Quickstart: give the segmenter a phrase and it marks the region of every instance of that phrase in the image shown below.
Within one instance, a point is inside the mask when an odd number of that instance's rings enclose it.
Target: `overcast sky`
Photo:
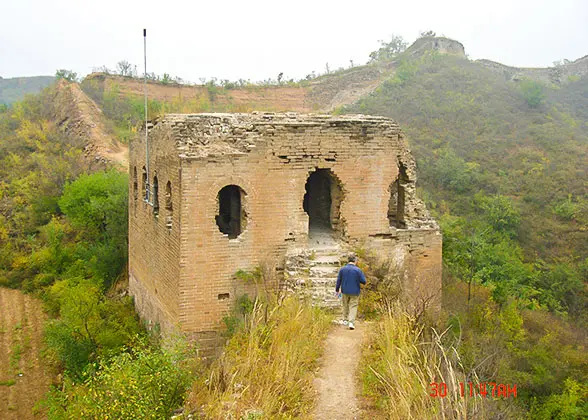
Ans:
[[[370,52],[378,48],[378,40],[388,40],[393,33],[412,43],[422,31],[429,30],[462,42],[470,59],[486,58],[512,66],[545,67],[560,59],[574,60],[588,54],[588,0],[500,0],[486,1],[466,0],[342,1],[298,0],[289,2],[262,0],[199,1],[147,0],[143,2],[122,0],[85,1],[81,0],[3,0],[0,9],[0,77],[53,75],[58,68],[70,69],[83,76],[100,66],[115,68],[117,61],[126,60],[137,65],[140,73],[143,65],[143,28],[147,28],[148,72],[167,73],[196,83],[202,78],[265,80],[283,71],[285,78],[301,78],[312,72],[323,73],[327,62],[332,69],[366,62]]]

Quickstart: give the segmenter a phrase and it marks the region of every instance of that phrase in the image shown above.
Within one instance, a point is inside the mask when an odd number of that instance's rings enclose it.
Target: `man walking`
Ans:
[[[343,321],[344,325],[348,325],[351,330],[355,329],[355,321],[359,299],[360,289],[360,283],[366,285],[366,279],[364,274],[360,268],[356,264],[358,259],[355,254],[350,254],[348,258],[348,264],[343,267],[339,270],[336,286],[336,293],[342,292],[343,308]]]

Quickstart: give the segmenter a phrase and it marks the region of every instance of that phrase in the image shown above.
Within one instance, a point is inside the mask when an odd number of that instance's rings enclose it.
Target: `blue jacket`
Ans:
[[[336,292],[342,291],[343,294],[352,295],[360,295],[360,283],[366,285],[366,279],[364,274],[360,268],[353,264],[349,263],[343,267],[339,270],[336,287]]]

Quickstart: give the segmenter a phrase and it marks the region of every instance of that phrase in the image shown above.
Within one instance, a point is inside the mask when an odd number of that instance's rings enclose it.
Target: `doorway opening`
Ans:
[[[390,196],[388,210],[388,219],[391,226],[402,229],[406,228],[405,213],[405,186],[409,183],[406,171],[406,167],[402,164],[400,164],[398,178],[389,186]]]
[[[303,204],[303,208],[309,217],[309,236],[323,233],[327,233],[331,234],[335,232],[341,233],[342,228],[340,208],[343,197],[343,193],[339,181],[330,169],[317,169],[308,177],[305,188],[306,192],[304,196]]]

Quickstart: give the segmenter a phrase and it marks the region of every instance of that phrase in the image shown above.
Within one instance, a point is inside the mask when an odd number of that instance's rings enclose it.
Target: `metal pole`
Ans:
[[[147,179],[146,182],[145,201],[150,204],[152,204],[151,198],[150,183],[149,158],[148,135],[148,112],[147,89],[147,71],[146,48],[146,29],[143,29],[144,43],[144,101],[145,127],[146,169],[146,175]]]

